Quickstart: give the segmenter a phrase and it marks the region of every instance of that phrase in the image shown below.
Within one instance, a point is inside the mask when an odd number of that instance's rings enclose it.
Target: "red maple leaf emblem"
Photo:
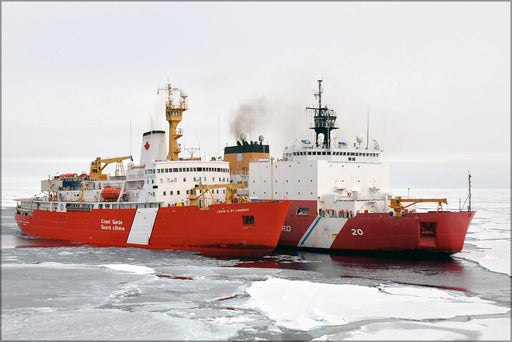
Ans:
[[[150,145],[146,140],[146,144],[144,146],[146,150],[148,150],[150,146]]]

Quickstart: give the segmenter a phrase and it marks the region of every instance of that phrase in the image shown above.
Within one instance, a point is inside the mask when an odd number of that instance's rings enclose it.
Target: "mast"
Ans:
[[[367,139],[366,150],[368,150],[369,146],[369,107],[368,105],[367,121]]]
[[[178,140],[183,134],[181,129],[177,129],[178,124],[181,122],[184,110],[185,112],[188,108],[187,101],[187,96],[184,91],[177,88],[173,88],[169,82],[166,88],[161,88],[157,90],[159,91],[161,90],[168,94],[168,100],[166,104],[166,119],[169,124],[169,144],[168,159],[174,161],[179,160],[179,156],[178,156],[181,151],[178,144]],[[172,96],[175,91],[180,91],[180,98],[179,103],[174,103]]]
[[[335,122],[337,117],[336,113],[332,110],[326,107],[322,107],[322,102],[321,98],[322,94],[322,88],[321,86],[322,80],[318,80],[318,93],[315,94],[315,97],[318,97],[318,107],[306,107],[306,109],[314,111],[314,127],[310,128],[315,130],[316,138],[316,146],[320,145],[319,144],[318,140],[319,134],[323,134],[324,138],[322,145],[323,148],[329,149],[331,146],[331,130],[339,128],[335,126]]]
[[[468,207],[468,211],[471,211],[471,175],[468,170],[468,200],[469,198]]]

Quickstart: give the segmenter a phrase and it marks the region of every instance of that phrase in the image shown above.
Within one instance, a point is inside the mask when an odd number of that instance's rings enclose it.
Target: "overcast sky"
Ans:
[[[99,2],[2,2],[2,180],[5,187],[24,176],[25,186],[39,186],[38,180],[49,174],[88,171],[91,161],[99,156],[105,158],[132,154],[138,162],[143,132],[152,128],[167,129],[164,113],[164,98],[155,91],[167,83],[184,88],[189,96],[189,106],[181,125],[186,135],[180,139],[183,147],[200,147],[201,156],[209,158],[237,140],[231,128],[235,117],[247,108],[248,135],[254,140],[263,134],[273,156],[281,156],[283,147],[297,139],[312,138],[311,118],[304,108],[315,104],[314,94],[319,78],[324,80],[323,102],[338,113],[336,137],[352,143],[358,133],[366,134],[366,116],[370,111],[370,138],[379,141],[392,168],[394,187],[465,187],[468,169],[472,172],[473,185],[479,187],[510,187],[510,2],[438,2],[422,3],[316,2],[208,2],[204,3],[156,2],[105,3]]]

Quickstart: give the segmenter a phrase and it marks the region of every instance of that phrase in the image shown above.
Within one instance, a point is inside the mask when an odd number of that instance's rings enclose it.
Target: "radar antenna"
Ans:
[[[331,140],[331,130],[339,128],[335,127],[335,123],[337,115],[334,111],[326,107],[322,107],[322,98],[321,100],[322,92],[322,88],[321,86],[322,80],[318,80],[318,93],[315,93],[315,98],[318,98],[318,107],[306,107],[306,109],[314,111],[314,127],[310,128],[315,130],[316,138],[316,146],[319,146],[319,135],[323,133],[324,139],[322,143],[322,147],[328,149],[330,148]]]

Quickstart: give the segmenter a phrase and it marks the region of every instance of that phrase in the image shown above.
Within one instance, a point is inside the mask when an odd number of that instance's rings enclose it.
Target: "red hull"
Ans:
[[[40,211],[34,210],[31,216],[16,214],[15,218],[20,228],[27,234],[47,238],[82,242],[98,245],[122,247],[139,247],[153,249],[169,249],[190,250],[216,254],[250,255],[267,253],[273,251],[277,245],[284,219],[289,205],[289,201],[280,202],[262,202],[212,205],[207,211],[192,206],[155,208],[155,216],[152,221],[148,237],[143,243],[130,243],[130,231],[136,229],[137,225],[135,218],[138,214],[137,209],[94,209],[90,211],[58,212]],[[246,217],[254,217],[247,221]]]
[[[317,210],[316,201],[292,201],[283,227],[283,231],[279,242],[280,246],[323,248],[335,250],[401,251],[438,252],[452,254],[462,250],[467,230],[475,212],[469,212],[465,211],[457,212],[444,211],[440,212],[407,213],[400,217],[391,217],[385,213],[361,213],[352,218],[322,217],[316,216]],[[297,215],[297,208],[309,208],[309,215]],[[323,230],[329,233],[321,235]]]

